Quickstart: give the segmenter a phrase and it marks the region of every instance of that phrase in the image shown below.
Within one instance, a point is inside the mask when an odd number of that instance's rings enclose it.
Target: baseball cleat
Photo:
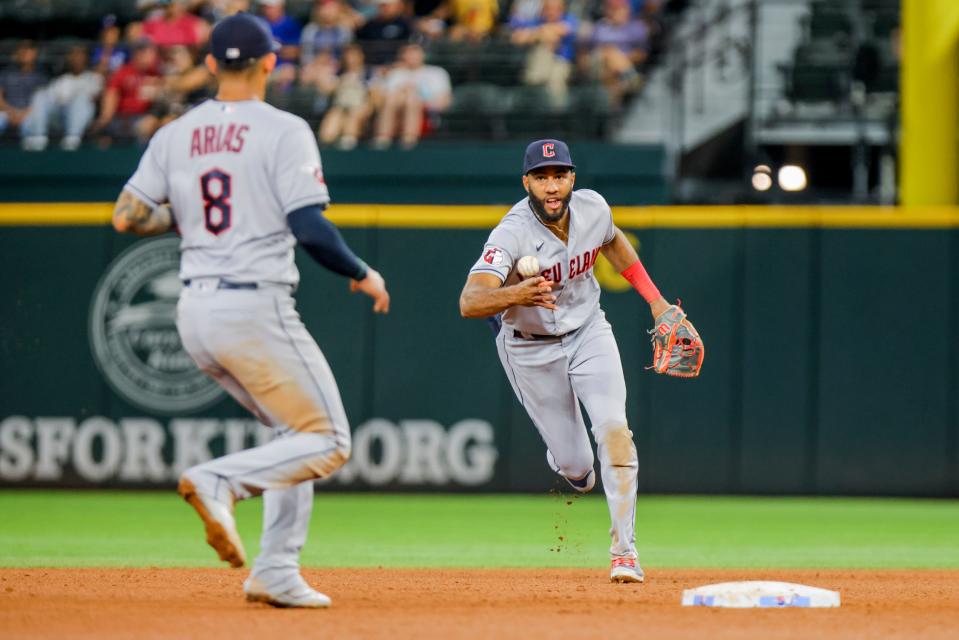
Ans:
[[[199,474],[187,472],[181,476],[177,492],[193,507],[204,522],[208,544],[218,553],[220,559],[228,563],[234,568],[240,568],[245,564],[246,556],[241,540],[237,531],[233,510],[233,500],[227,503],[218,500],[211,494],[198,490]]]
[[[614,557],[611,562],[610,581],[614,583],[644,583],[644,572],[636,559],[628,557]]]
[[[560,473],[573,488],[578,492],[583,493],[587,493],[591,491],[595,484],[595,474],[591,469],[586,476],[578,480],[574,480],[567,477]]]
[[[331,600],[328,596],[313,589],[301,578],[295,586],[278,593],[270,593],[259,580],[251,576],[244,582],[244,591],[248,602],[262,602],[278,608],[327,608],[331,606]]]
[[[551,452],[547,449],[546,454],[547,462],[551,469],[566,480],[574,490],[580,493],[588,493],[595,487],[595,474],[592,469],[583,477],[579,479],[571,479],[562,472],[556,462]]]

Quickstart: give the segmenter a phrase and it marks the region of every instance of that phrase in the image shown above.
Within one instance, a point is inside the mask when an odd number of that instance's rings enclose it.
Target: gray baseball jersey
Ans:
[[[305,121],[259,101],[220,102],[211,99],[158,130],[125,188],[150,205],[170,201],[182,238],[181,278],[186,282],[177,308],[177,325],[183,346],[199,367],[217,380],[236,400],[282,436],[264,445],[200,464],[187,471],[195,482],[202,482],[215,499],[230,501],[263,494],[265,505],[261,554],[254,563],[253,576],[269,589],[279,593],[299,583],[299,551],[306,536],[313,496],[312,480],[330,475],[347,460],[350,450],[350,430],[335,380],[319,348],[299,318],[291,292],[299,277],[294,262],[295,241],[285,216],[300,207],[329,202],[315,137]]]
[[[295,285],[300,277],[293,261],[295,241],[287,225],[286,214],[306,205],[329,203],[329,195],[324,179],[318,150],[312,130],[303,119],[257,100],[226,102],[208,100],[156,132],[126,188],[142,200],[154,205],[170,200],[182,238],[181,278],[220,277],[239,282],[275,282]]]
[[[503,323],[520,331],[535,334],[563,335],[582,326],[599,312],[600,287],[593,274],[592,268],[602,247],[614,239],[615,229],[610,208],[601,195],[594,191],[582,189],[573,192],[569,207],[570,211],[569,237],[565,245],[536,217],[527,198],[517,203],[492,231],[480,257],[472,268],[471,273],[489,272],[496,275],[506,284],[512,284],[520,280],[514,266],[522,256],[537,257],[541,270],[541,275],[554,283],[553,293],[557,296],[556,311],[538,307],[512,307],[503,313]]]
[[[589,415],[611,519],[611,556],[636,558],[635,527],[638,457],[626,419],[626,388],[616,340],[599,304],[600,289],[592,270],[601,248],[614,239],[616,230],[608,203],[594,190],[577,190],[571,195],[569,235],[565,245],[535,215],[527,198],[514,205],[491,233],[481,255],[469,273],[493,273],[507,286],[520,281],[514,265],[525,255],[537,256],[543,276],[555,283],[556,309],[516,306],[503,310],[502,325],[496,340],[498,354],[510,384],[544,441],[549,466],[564,477],[588,483],[594,467],[594,458],[581,408],[581,404]]]

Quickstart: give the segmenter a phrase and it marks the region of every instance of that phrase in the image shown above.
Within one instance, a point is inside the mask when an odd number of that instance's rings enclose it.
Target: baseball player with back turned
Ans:
[[[267,79],[276,64],[276,45],[265,22],[242,12],[215,25],[207,65],[219,80],[217,97],[201,104],[157,132],[117,201],[113,220],[116,230],[147,236],[176,228],[182,236],[180,273],[184,287],[178,304],[177,324],[183,345],[198,365],[266,425],[274,427],[278,437],[266,444],[192,467],[182,474],[178,490],[204,521],[208,543],[233,567],[242,567],[247,559],[234,520],[234,502],[263,494],[264,522],[260,554],[243,586],[248,600],[288,607],[327,607],[331,599],[309,587],[299,573],[299,554],[306,537],[313,501],[313,480],[329,476],[348,460],[351,444],[349,426],[334,377],[320,349],[300,320],[292,294],[300,278],[293,259],[296,241],[327,269],[350,278],[350,288],[373,297],[373,311],[387,313],[390,300],[382,277],[353,254],[323,212],[329,200],[315,139],[306,121],[263,103]]]
[[[626,388],[617,344],[599,303],[600,288],[591,270],[600,252],[649,302],[654,319],[671,308],[652,283],[631,244],[613,222],[611,211],[601,194],[584,189],[574,191],[575,171],[567,145],[557,140],[539,140],[527,146],[521,180],[529,196],[516,204],[492,231],[480,257],[471,270],[459,302],[463,317],[502,316],[496,340],[500,360],[516,395],[545,442],[547,464],[578,492],[589,492],[595,484],[593,452],[580,408],[580,401],[589,415],[611,519],[611,582],[643,583],[634,535],[638,461],[637,452],[626,418]]]

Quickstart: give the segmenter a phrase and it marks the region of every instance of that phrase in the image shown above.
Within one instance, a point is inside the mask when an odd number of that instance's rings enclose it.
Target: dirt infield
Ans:
[[[959,571],[783,570],[653,570],[645,585],[610,585],[603,570],[492,570],[362,569],[306,570],[305,577],[335,600],[332,610],[282,610],[243,601],[240,588],[246,572],[226,569],[0,569],[0,638],[204,638],[208,639],[269,638],[568,638],[573,639],[617,637],[743,639],[831,638],[956,638],[959,633]],[[843,607],[832,610],[719,610],[679,606],[682,589],[705,584],[740,579],[765,579],[798,582],[841,591]]]

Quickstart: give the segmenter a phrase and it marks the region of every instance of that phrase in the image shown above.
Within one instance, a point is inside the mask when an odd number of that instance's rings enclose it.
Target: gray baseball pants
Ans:
[[[637,451],[627,424],[625,409],[626,389],[618,348],[609,323],[601,313],[577,330],[563,337],[548,339],[529,339],[516,336],[514,328],[504,324],[497,337],[497,347],[501,362],[517,397],[525,408],[547,447],[547,459],[554,471],[574,480],[585,478],[593,470],[594,458],[580,404],[588,413],[600,463],[601,475],[611,518],[611,555],[637,558],[635,531],[638,462]]]
[[[289,285],[266,285],[254,290],[218,288],[218,278],[193,280],[182,292],[178,306],[177,323],[183,346],[201,369],[216,379],[230,394],[264,424],[275,428],[278,437],[269,443],[198,465],[198,469],[218,475],[240,500],[262,494],[264,503],[261,551],[253,565],[253,573],[269,590],[282,591],[296,583],[299,573],[299,553],[306,539],[313,501],[313,480],[329,476],[349,458],[351,443],[349,425],[332,371],[315,341],[301,322]]]

